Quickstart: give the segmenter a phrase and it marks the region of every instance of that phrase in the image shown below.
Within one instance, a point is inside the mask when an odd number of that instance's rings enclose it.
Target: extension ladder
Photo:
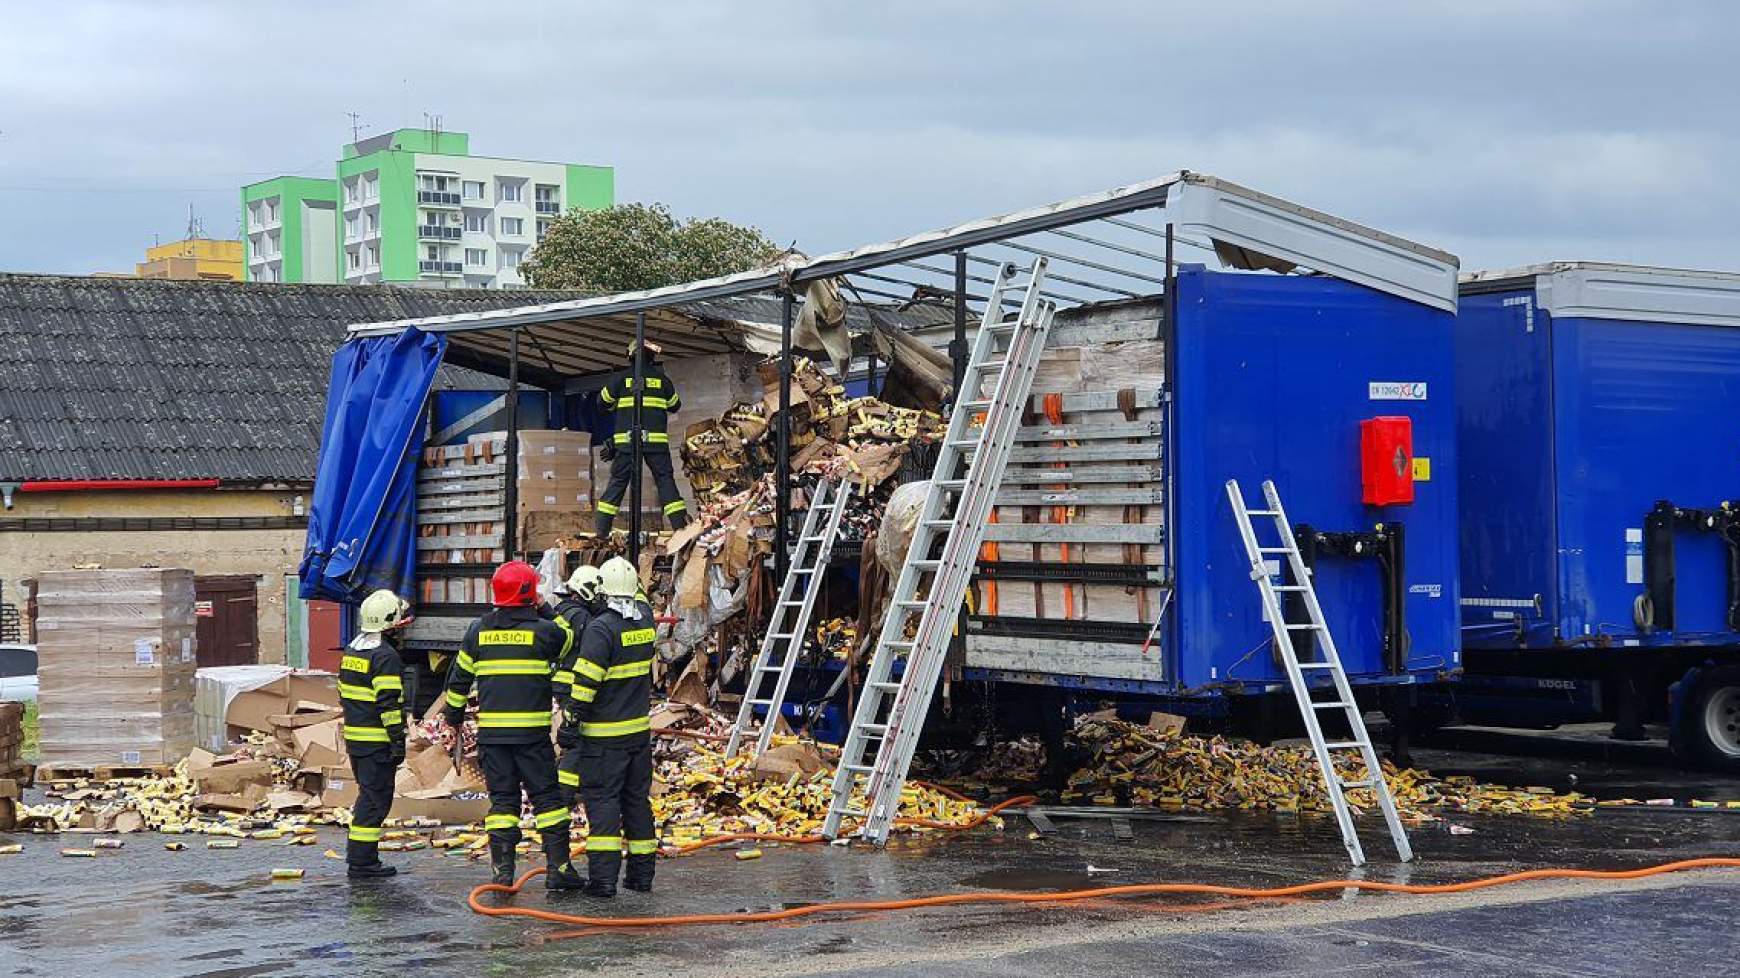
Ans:
[[[829,840],[838,836],[846,816],[863,818],[860,835],[876,844],[884,843],[894,820],[902,789],[946,655],[969,580],[973,574],[985,529],[1057,306],[1039,296],[1047,261],[1036,260],[1019,287],[1015,265],[1004,264],[993,282],[908,552],[896,582],[834,778],[830,806],[822,831]],[[1011,320],[1004,317],[1004,293],[1020,294],[1019,310]],[[866,807],[852,806],[853,793],[862,784]],[[896,662],[905,653],[904,671],[896,678]]]
[[[727,760],[735,756],[759,706],[766,709],[752,757],[757,757],[768,748],[797,661],[801,658],[815,602],[853,488],[850,479],[826,477],[820,481],[809,504],[771,620],[745,684],[744,697],[725,752]],[[771,680],[772,689],[762,696],[765,683]]]
[[[1266,620],[1271,624],[1277,649],[1299,707],[1345,845],[1353,865],[1363,865],[1365,859],[1349,808],[1347,792],[1358,789],[1372,790],[1384,817],[1400,861],[1412,860],[1411,847],[1318,600],[1310,569],[1306,567],[1272,480],[1263,481],[1265,509],[1248,509],[1236,479],[1227,481],[1226,488],[1251,568],[1251,577],[1257,583]],[[1325,741],[1319,712],[1341,710],[1352,738],[1346,741]],[[1365,767],[1365,776],[1354,780],[1342,779],[1334,765],[1335,752],[1357,750]],[[1309,621],[1288,622],[1279,594],[1298,593]],[[1270,517],[1281,543],[1267,546],[1259,540],[1252,517]],[[1285,557],[1292,583],[1276,584],[1268,562],[1272,557]],[[1304,651],[1314,647],[1322,657],[1308,660],[1295,650],[1294,635],[1304,633],[1314,641]],[[1306,676],[1326,673],[1331,683],[1314,685]],[[1315,699],[1316,691],[1330,691],[1331,699]]]

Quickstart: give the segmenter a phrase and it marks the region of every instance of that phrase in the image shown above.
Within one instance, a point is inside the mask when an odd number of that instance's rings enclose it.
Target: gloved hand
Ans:
[[[406,757],[406,742],[402,739],[392,740],[390,748],[392,759],[395,764],[403,762]]]
[[[600,450],[600,457],[602,461],[609,462],[613,460],[616,454],[616,450],[613,443],[607,441],[602,446]]]
[[[581,746],[582,738],[578,727],[565,723],[559,729],[557,735],[557,744],[564,750],[570,750]]]
[[[446,707],[443,711],[443,720],[457,733],[462,726],[465,718],[465,710],[461,707]]]

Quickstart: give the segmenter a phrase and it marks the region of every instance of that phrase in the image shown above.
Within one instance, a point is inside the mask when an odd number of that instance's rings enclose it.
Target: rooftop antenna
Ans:
[[[184,242],[204,238],[205,234],[202,221],[195,214],[193,204],[190,202],[187,228],[184,237]],[[187,251],[191,252],[191,245],[188,245]]]
[[[344,114],[350,119],[353,139],[353,143],[360,141],[360,133],[361,129],[359,112],[349,111]]]
[[[442,129],[442,116],[438,114],[433,114],[424,112],[425,128],[431,132],[434,138],[432,141],[438,144]]]

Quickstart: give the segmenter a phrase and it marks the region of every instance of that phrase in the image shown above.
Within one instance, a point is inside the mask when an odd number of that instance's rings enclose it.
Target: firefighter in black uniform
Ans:
[[[580,787],[589,825],[587,895],[599,897],[614,897],[626,850],[625,887],[643,892],[651,890],[658,846],[650,800],[653,767],[651,753],[650,714],[655,630],[652,608],[639,596],[639,583],[632,563],[615,556],[599,569],[606,606],[590,623],[581,639],[570,700],[558,739],[564,748],[578,748]]]
[[[568,624],[575,638],[570,654],[560,663],[552,681],[552,689],[557,703],[565,707],[571,697],[575,662],[580,652],[580,639],[589,623],[604,607],[604,599],[599,587],[601,576],[597,567],[582,564],[567,580],[567,593],[555,608],[555,613]],[[578,749],[564,749],[559,757],[557,777],[561,786],[565,805],[573,807],[578,789],[580,754]]]
[[[689,523],[685,504],[674,480],[667,422],[680,408],[680,397],[668,375],[657,364],[660,347],[648,342],[640,354],[643,389],[637,398],[634,392],[636,345],[629,344],[630,366],[611,379],[599,392],[600,401],[613,415],[616,430],[603,456],[611,463],[609,482],[596,503],[596,532],[600,537],[607,536],[631,482],[634,466],[632,434],[637,403],[640,409],[642,459],[653,478],[664,515],[674,531]]]
[[[552,718],[551,682],[557,663],[568,657],[574,638],[565,621],[545,619],[538,613],[538,572],[528,564],[516,560],[499,566],[492,579],[492,610],[478,619],[467,631],[451,669],[445,695],[445,719],[457,732],[464,719],[468,693],[475,682],[479,692],[478,751],[491,802],[486,821],[494,883],[508,885],[514,881],[516,847],[520,843],[521,787],[531,799],[535,826],[541,835],[547,863],[546,886],[552,890],[579,889],[583,884],[570,861],[570,810],[562,802],[549,732]]]
[[[384,821],[392,804],[396,770],[406,753],[406,730],[402,707],[403,665],[390,634],[409,620],[407,603],[390,590],[381,589],[370,594],[359,607],[359,632],[342,658],[339,675],[339,692],[343,709],[344,736],[358,790],[348,834],[346,858],[349,877],[365,879],[388,877],[396,874],[396,868],[382,864],[377,853]]]

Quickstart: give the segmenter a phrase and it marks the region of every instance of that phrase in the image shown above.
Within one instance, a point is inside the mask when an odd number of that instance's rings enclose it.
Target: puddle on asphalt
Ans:
[[[1079,871],[1020,868],[1008,868],[988,871],[964,878],[959,881],[963,885],[989,889],[1025,891],[1041,891],[1085,889],[1114,884],[1103,877]]]

